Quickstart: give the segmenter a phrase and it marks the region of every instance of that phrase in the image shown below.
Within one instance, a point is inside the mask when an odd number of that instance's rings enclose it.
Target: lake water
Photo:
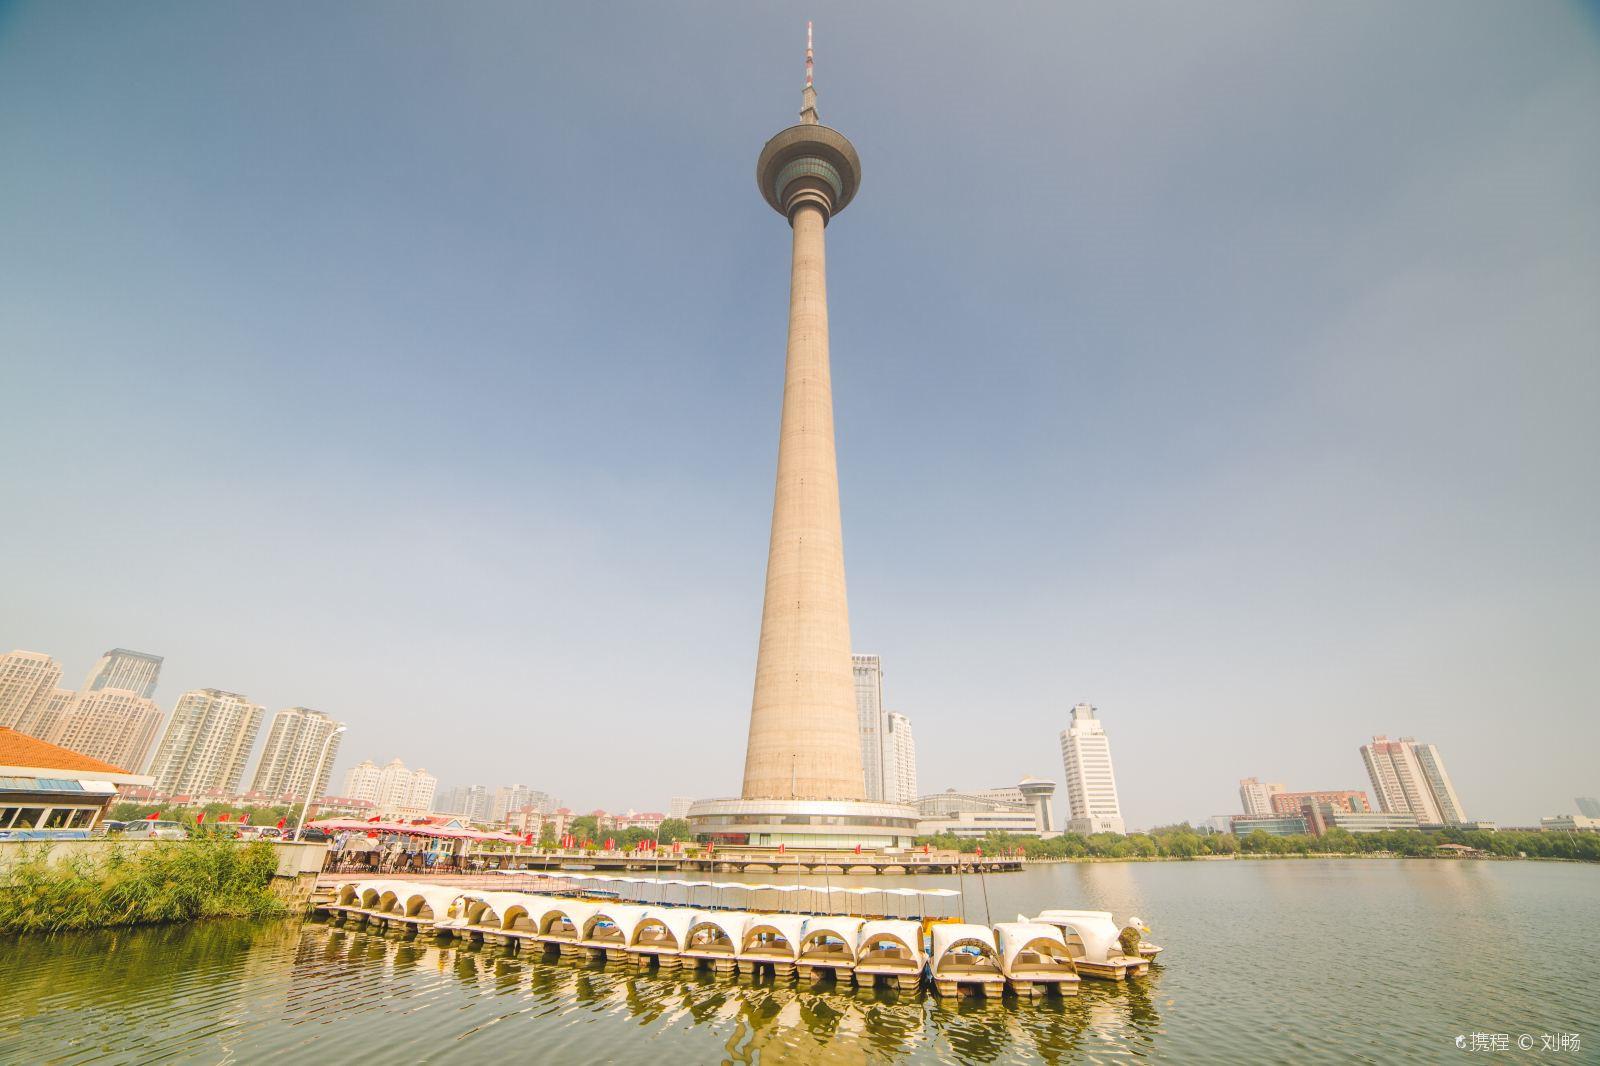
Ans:
[[[1167,951],[1148,977],[1125,985],[1084,980],[1081,995],[1040,1003],[940,1001],[931,995],[725,983],[714,978],[586,967],[447,942],[409,941],[312,922],[226,922],[0,941],[0,1064],[337,1062],[398,1063],[1063,1063],[1074,1062],[1271,1063],[1600,1062],[1600,865],[1410,859],[1059,865],[965,881],[968,920],[1001,921],[1048,906],[1087,907],[1143,916]],[[1473,1034],[1506,1034],[1509,1051],[1472,1051]],[[954,878],[905,878],[894,884],[954,888]],[[885,879],[832,878],[832,884],[883,884]],[[1545,1036],[1566,1040],[1544,1051]],[[1526,1035],[1534,1050],[1515,1050]]]

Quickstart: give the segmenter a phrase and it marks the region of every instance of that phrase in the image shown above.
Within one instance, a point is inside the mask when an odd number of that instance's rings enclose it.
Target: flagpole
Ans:
[[[334,738],[346,731],[346,726],[340,725],[325,738],[316,764],[309,782],[305,799],[302,806],[293,840],[296,844],[301,841],[301,837],[307,812],[312,795],[316,790],[317,781],[330,744]]]

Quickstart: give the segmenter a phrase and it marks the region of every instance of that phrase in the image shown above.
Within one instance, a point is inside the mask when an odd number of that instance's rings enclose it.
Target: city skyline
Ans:
[[[1591,15],[1579,8],[1170,11],[1156,27],[1133,11],[1036,9],[927,19],[824,5],[816,13],[830,120],[871,150],[861,206],[828,240],[853,643],[893,662],[894,700],[914,717],[924,791],[1052,770],[1054,741],[1076,700],[1098,704],[1141,774],[1118,781],[1130,826],[1229,811],[1245,774],[1335,790],[1367,787],[1352,751],[1377,730],[1426,737],[1444,752],[1470,815],[1529,825],[1597,789],[1582,755],[1600,740],[1587,700],[1600,678],[1584,644],[1600,582],[1592,545],[1600,438],[1584,401],[1595,392],[1600,225],[1592,193],[1600,142],[1586,107],[1598,85]],[[359,13],[231,9],[96,13],[25,4],[8,10],[0,38],[0,130],[31,149],[0,160],[12,207],[0,251],[0,345],[15,394],[0,448],[42,459],[16,470],[5,544],[23,565],[0,609],[0,646],[51,653],[74,684],[108,647],[164,656],[157,705],[214,685],[271,707],[324,706],[350,725],[346,754],[406,732],[395,752],[450,781],[534,781],[579,809],[683,794],[683,766],[737,767],[739,730],[706,729],[747,709],[767,516],[748,502],[770,491],[784,283],[769,270],[789,235],[750,194],[749,152],[793,106],[799,23],[787,12],[739,11],[720,21],[575,12],[389,12],[378,42]],[[620,795],[568,765],[528,772],[553,724],[573,716],[650,744]],[[114,482],[141,488],[114,528],[60,520]],[[670,209],[628,183],[644,151],[669,160]],[[671,136],[647,101],[665,84],[675,91]],[[926,71],[953,71],[958,91],[929,102]],[[736,793],[733,773],[692,782],[703,795]],[[199,437],[194,420],[223,411],[238,422]],[[171,516],[230,516],[204,532]],[[971,151],[934,151],[954,131]],[[972,744],[979,724],[1006,744]]]

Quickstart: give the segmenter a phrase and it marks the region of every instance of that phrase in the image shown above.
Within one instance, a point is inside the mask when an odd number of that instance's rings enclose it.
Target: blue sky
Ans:
[[[74,683],[112,645],[166,655],[158,703],[201,685],[328,711],[351,725],[339,765],[400,757],[452,783],[528,783],[581,808],[662,808],[670,796],[737,792],[753,672],[781,393],[788,230],[753,188],[755,154],[797,111],[805,17],[816,19],[820,109],[862,152],[863,192],[828,230],[833,360],[854,643],[884,657],[888,703],[914,720],[924,791],[1061,775],[1057,736],[1074,701],[1096,703],[1111,736],[1129,821],[1145,825],[1237,809],[1236,779],[1253,774],[1301,788],[1369,788],[1356,748],[1374,733],[1411,734],[1439,745],[1470,814],[1523,825],[1600,790],[1596,767],[1600,333],[1600,39],[1593,7],[1561,4],[816,5],[814,9],[494,4],[210,5],[6,5],[0,25],[0,453],[8,458],[0,644],[54,653]]]

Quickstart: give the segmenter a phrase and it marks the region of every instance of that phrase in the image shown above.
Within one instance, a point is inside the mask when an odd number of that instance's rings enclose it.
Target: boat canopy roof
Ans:
[[[998,960],[998,951],[993,930],[986,926],[960,923],[941,923],[933,926],[931,931],[932,947],[932,963],[936,971],[945,956],[962,943],[972,943],[987,949],[989,954]]]
[[[1036,923],[1017,923],[1001,923],[994,926],[995,937],[1001,956],[1003,971],[1010,975],[1017,955],[1031,943],[1041,939],[1049,941],[1061,949],[1062,954],[1066,954],[1066,945],[1059,927]]]

